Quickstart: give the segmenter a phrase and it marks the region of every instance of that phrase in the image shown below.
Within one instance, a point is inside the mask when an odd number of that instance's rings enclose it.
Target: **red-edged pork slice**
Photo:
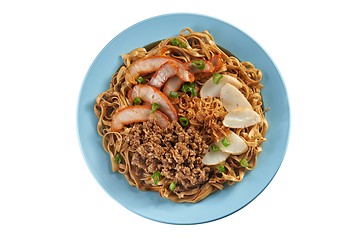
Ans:
[[[153,86],[139,84],[134,86],[132,90],[130,90],[128,96],[132,101],[137,97],[138,97],[143,101],[151,104],[156,103],[160,105],[160,106],[159,110],[167,115],[171,122],[172,121],[177,121],[178,119],[177,112],[175,108],[166,95],[156,88],[152,87]]]
[[[177,73],[179,68],[177,64],[175,62],[171,61],[167,61],[161,66],[151,79],[148,84],[151,86],[161,89],[162,87],[169,78],[173,77]]]
[[[160,111],[158,110],[152,113],[152,108],[148,106],[130,106],[119,110],[113,115],[111,125],[111,130],[114,131],[119,131],[126,125],[137,122],[142,122],[150,120],[151,117],[153,117],[157,125],[158,125],[163,128],[167,127],[170,123],[167,116]]]

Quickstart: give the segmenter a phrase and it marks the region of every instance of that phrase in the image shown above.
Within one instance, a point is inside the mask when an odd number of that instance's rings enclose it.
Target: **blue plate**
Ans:
[[[156,221],[174,224],[192,224],[208,222],[225,217],[244,207],[263,191],[275,175],[281,164],[287,147],[290,117],[288,100],[284,84],[278,71],[271,59],[259,45],[247,35],[237,28],[220,20],[206,16],[193,14],[170,14],[155,17],[145,20],[130,27],[118,35],[103,48],[90,67],[84,80],[78,100],[77,119],[78,136],[83,155],[89,169],[98,182],[110,196],[131,211],[142,216]],[[217,44],[225,48],[243,61],[251,61],[255,66],[263,71],[263,78],[262,82],[264,86],[262,93],[265,107],[270,107],[270,111],[265,114],[270,126],[266,136],[267,140],[263,145],[263,150],[258,159],[256,168],[245,176],[243,181],[231,186],[227,186],[221,191],[216,192],[197,204],[185,203],[177,203],[161,198],[158,193],[140,191],[130,186],[121,174],[112,172],[108,154],[103,149],[101,139],[96,130],[97,118],[93,111],[93,105],[98,94],[107,90],[112,75],[122,63],[121,54],[126,53],[137,47],[141,47],[153,42],[179,34],[180,30],[189,27],[196,31],[208,30],[214,37]]]

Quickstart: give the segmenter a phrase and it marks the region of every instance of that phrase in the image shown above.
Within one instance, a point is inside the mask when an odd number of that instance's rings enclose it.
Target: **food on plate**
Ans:
[[[177,35],[160,41],[148,48],[140,47],[122,55],[123,63],[113,75],[108,89],[97,96],[93,109],[98,119],[97,130],[102,139],[104,150],[109,153],[112,171],[122,173],[130,185],[144,191],[156,191],[164,198],[177,202],[199,202],[218,190],[241,181],[247,172],[255,168],[268,127],[261,92],[263,85],[261,84],[262,74],[252,63],[240,60],[217,45],[213,37],[208,31],[196,32],[189,28],[185,28]]]

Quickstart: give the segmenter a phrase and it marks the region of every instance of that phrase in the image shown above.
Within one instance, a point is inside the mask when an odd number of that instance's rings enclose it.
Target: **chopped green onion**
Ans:
[[[197,91],[196,91],[194,82],[191,83],[187,82],[183,84],[181,88],[181,91],[186,92],[184,93],[190,92],[193,97],[197,95]]]
[[[173,191],[174,191],[175,187],[176,187],[176,183],[172,182],[171,183],[169,187],[170,190]]]
[[[191,90],[191,96],[193,97],[197,96],[197,92],[195,88],[191,88],[190,92]]]
[[[225,172],[225,166],[224,165],[219,165],[221,166],[218,166],[217,170],[220,174],[221,173]]]
[[[221,142],[222,143],[224,147],[228,147],[230,144],[229,140],[225,137]]]
[[[172,90],[169,94],[170,97],[173,98],[177,98],[178,97],[178,93],[173,91]]]
[[[244,157],[242,160],[241,158],[240,164],[241,166],[246,168],[247,166],[248,168],[249,164]]]
[[[145,83],[145,79],[141,76],[137,78],[137,82],[140,84],[144,84]]]
[[[177,38],[173,38],[171,41],[171,45],[176,46],[180,45],[179,44],[179,42]]]
[[[181,87],[181,91],[185,92],[186,93],[189,91],[191,90],[189,90],[191,86],[191,83],[184,83]]]
[[[134,98],[134,105],[139,105],[143,102],[142,101],[139,97],[135,97],[137,98]]]
[[[213,74],[212,78],[214,83],[217,84],[218,84],[221,78],[223,78],[223,75],[219,73],[214,73],[216,74]]]
[[[205,67],[205,62],[204,64],[203,60],[197,60],[199,61],[194,60],[193,62],[192,60],[192,65],[197,68],[201,70],[203,70]]]
[[[218,145],[214,144],[211,145],[211,150],[214,152],[216,152],[220,149]]]
[[[155,185],[157,185],[159,181],[161,176],[160,172],[157,171],[152,174],[152,178],[154,182]]]
[[[155,102],[155,103],[152,104],[152,112],[151,110],[152,113],[156,112],[156,110],[160,108],[160,105],[159,104]]]
[[[180,125],[184,127],[189,125],[189,120],[188,119],[184,117],[180,117],[179,119]]]
[[[122,162],[122,158],[120,154],[116,154],[115,158],[115,162],[118,164]]]
[[[179,43],[179,47],[183,48],[187,48],[187,44],[185,42],[181,41]]]

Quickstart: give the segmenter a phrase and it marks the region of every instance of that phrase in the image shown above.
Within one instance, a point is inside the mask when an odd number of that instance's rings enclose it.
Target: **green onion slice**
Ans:
[[[171,183],[169,187],[170,191],[174,191],[175,187],[176,187],[176,183],[172,182]]]
[[[197,68],[201,70],[203,70],[205,67],[205,62],[204,64],[203,60],[197,60],[199,61],[194,60],[193,62],[192,60],[192,65]]]
[[[137,78],[137,82],[140,84],[144,84],[145,83],[145,79],[141,76]]]
[[[173,91],[172,90],[169,94],[170,97],[173,98],[177,98],[178,97],[178,93]]]
[[[173,38],[171,41],[171,45],[176,46],[180,45],[179,44],[179,42],[177,38]]]
[[[184,83],[181,87],[181,91],[186,92],[184,93],[190,92],[192,96],[193,97],[197,96],[197,92],[195,88],[195,84],[194,82],[190,83],[191,82],[188,82]]]
[[[143,102],[142,101],[139,97],[135,97],[137,98],[134,98],[134,105],[139,105]]]
[[[157,185],[159,181],[161,176],[160,172],[157,171],[152,174],[152,178],[154,182],[155,185]]]
[[[185,42],[181,41],[179,43],[179,47],[183,48],[187,48],[187,44]]]
[[[218,145],[214,144],[211,145],[211,150],[214,152],[216,152],[220,149]]]
[[[216,74],[213,74],[212,78],[214,83],[217,84],[218,84],[221,78],[223,78],[223,75],[219,73],[214,73]]]
[[[193,97],[197,96],[197,92],[195,88],[191,88],[190,92],[191,90],[191,96]]]
[[[182,91],[186,93],[189,91],[190,91],[191,85],[191,83],[184,83],[181,87],[181,91]]]
[[[225,166],[224,165],[219,165],[221,166],[218,166],[217,170],[220,174],[221,173],[225,172]]]
[[[115,162],[118,164],[122,162],[122,158],[120,154],[116,154],[115,158]]]
[[[222,143],[224,147],[228,147],[230,144],[229,140],[225,137],[221,142]]]
[[[240,164],[241,166],[246,168],[247,166],[248,168],[249,164],[244,157],[242,160],[241,158]]]
[[[189,125],[189,120],[188,119],[184,117],[180,117],[179,120],[180,125],[184,127],[185,127]]]
[[[160,108],[160,105],[159,104],[155,102],[155,103],[152,104],[152,112],[151,110],[152,113],[156,112],[156,110]]]

